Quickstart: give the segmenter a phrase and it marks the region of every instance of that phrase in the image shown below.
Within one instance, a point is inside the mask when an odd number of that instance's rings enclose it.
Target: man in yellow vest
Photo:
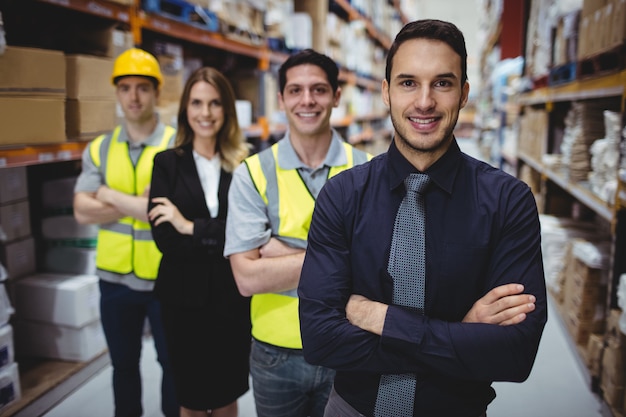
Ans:
[[[305,363],[303,356],[298,313],[297,287],[306,249],[308,232],[316,197],[328,178],[344,170],[367,161],[371,157],[346,143],[330,125],[331,112],[339,103],[341,90],[338,84],[338,67],[330,58],[311,50],[305,50],[288,58],[279,70],[279,102],[286,115],[289,127],[285,137],[271,147],[248,158],[234,173],[229,195],[229,212],[227,218],[225,256],[229,256],[239,291],[245,296],[252,296],[251,311],[253,344],[251,354],[251,373],[258,417],[321,417],[332,386],[334,371]]]
[[[148,193],[155,154],[173,145],[175,129],[161,123],[155,109],[162,77],[158,62],[152,55],[142,50],[134,48],[123,52],[115,61],[111,81],[116,89],[116,95],[125,117],[125,122],[112,131],[93,140],[86,148],[82,157],[82,170],[75,187],[74,214],[78,222],[84,224],[99,224],[96,260],[97,273],[100,278],[100,314],[113,369],[113,388],[116,417],[137,417],[142,415],[140,360],[145,319],[148,318],[158,357],[163,370],[161,407],[165,416],[179,416],[179,410],[169,369],[169,362],[160,317],[160,306],[152,291],[161,255],[153,241],[147,217]]]

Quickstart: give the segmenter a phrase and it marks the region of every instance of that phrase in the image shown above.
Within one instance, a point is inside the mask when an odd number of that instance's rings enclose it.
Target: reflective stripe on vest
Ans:
[[[162,255],[153,240],[149,223],[130,217],[124,217],[115,222],[101,225],[99,230],[96,255],[96,266],[101,269],[121,274],[134,273],[138,278],[152,280],[156,278],[160,260]],[[111,135],[103,135],[94,140],[90,146],[90,154],[95,165],[103,172],[105,184],[112,189],[136,196],[142,195],[150,184],[154,158],[157,153],[166,149],[175,131],[172,127],[166,126],[160,142],[157,146],[145,146],[135,167],[130,159],[128,143],[117,141],[122,127],[117,126]]]
[[[267,207],[270,224],[274,235],[278,235],[281,240],[295,247],[305,248],[315,200],[296,169],[281,169],[278,163],[278,144],[274,144],[269,150],[253,155],[245,160],[249,173],[256,188]],[[302,349],[299,321],[297,291],[296,289],[278,294],[254,294],[251,303],[252,336],[259,340],[277,346],[295,349]],[[347,164],[330,168],[328,178],[356,165],[366,162],[369,158],[368,154],[358,151],[347,143],[343,143],[347,159]]]

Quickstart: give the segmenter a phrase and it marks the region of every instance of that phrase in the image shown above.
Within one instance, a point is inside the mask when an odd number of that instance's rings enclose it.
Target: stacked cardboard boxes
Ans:
[[[28,196],[27,171],[25,167],[13,167],[11,168],[3,168],[0,177],[0,261],[5,268],[9,279],[13,280],[35,271],[35,249],[34,240],[31,234],[30,216]]]
[[[44,271],[55,273],[82,274],[95,274],[96,269],[95,263],[98,226],[93,224],[85,225],[78,224],[73,215],[73,204],[74,187],[78,177],[72,176],[43,182],[41,199],[43,215],[41,222],[41,231],[43,254],[43,261],[42,266]]]
[[[541,161],[543,156],[546,152],[545,148],[547,141],[549,114],[546,110],[527,108],[522,116],[520,116],[519,121],[518,152],[535,161]]]
[[[113,67],[113,59],[109,58],[86,55],[66,55],[66,79],[67,91],[66,114],[66,126],[67,138],[74,140],[89,140],[114,128],[116,121],[116,107],[115,90],[111,83],[110,79]]]
[[[584,0],[581,15],[579,30],[578,58],[582,59],[622,44],[626,38],[626,0]]]
[[[621,416],[624,409],[626,380],[625,376],[626,370],[626,336],[621,332],[619,324],[620,317],[622,312],[618,309],[613,309],[610,312],[606,322],[606,329],[604,337],[604,347],[601,362],[601,376],[600,385],[605,400],[612,410],[615,416]]]
[[[66,87],[65,60],[62,52],[42,49],[7,46],[4,54],[0,55],[0,145],[59,143],[65,141],[65,123],[64,112]]]
[[[570,242],[565,261],[565,279],[563,295],[563,306],[564,318],[569,331],[575,343],[581,346],[587,346],[590,335],[594,333],[602,333],[605,319],[608,267],[607,262],[609,249],[607,244],[589,242],[581,239],[575,239]]]
[[[8,295],[6,283],[9,277],[19,274],[20,269],[31,267],[29,265],[21,265],[19,257],[15,259],[12,254],[17,251],[19,253],[20,244],[15,242],[23,236],[27,236],[27,240],[32,241],[30,237],[30,221],[28,214],[26,183],[26,172],[24,168],[5,168],[0,176],[0,242],[0,301],[0,415],[7,406],[20,399],[21,395],[18,366],[14,361],[13,329],[9,322],[14,310]],[[30,258],[34,265],[34,255]]]
[[[89,361],[105,351],[106,344],[100,321],[98,302],[99,298],[98,277],[94,275],[59,274],[41,273],[22,278],[15,285],[15,304],[16,309],[15,334],[16,349],[21,356],[50,358],[71,361]]]

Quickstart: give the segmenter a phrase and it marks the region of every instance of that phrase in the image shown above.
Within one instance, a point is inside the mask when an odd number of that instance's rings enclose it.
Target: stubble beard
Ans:
[[[397,120],[393,113],[391,113],[391,119],[393,127],[394,127],[395,135],[407,150],[419,154],[431,154],[443,148],[447,148],[452,140],[454,130],[456,126],[461,108],[460,102],[458,109],[452,123],[447,127],[442,136],[438,138],[428,146],[418,146],[417,141],[413,142],[408,139],[403,133],[406,129],[402,129],[402,123],[405,119]]]

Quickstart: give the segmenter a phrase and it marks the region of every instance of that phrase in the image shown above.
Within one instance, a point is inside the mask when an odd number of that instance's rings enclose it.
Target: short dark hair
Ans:
[[[142,75],[137,75],[129,74],[127,75],[122,75],[114,78],[113,81],[114,85],[118,86],[117,85],[120,79],[131,76],[142,77],[150,81],[154,86],[155,90],[159,90],[159,81],[154,77]]]
[[[405,25],[396,36],[388,52],[387,56],[385,78],[389,83],[393,63],[393,59],[401,44],[409,40],[422,38],[441,41],[449,45],[461,58],[461,85],[464,85],[467,80],[467,52],[463,33],[453,24],[449,22],[433,19],[424,19],[411,22]]]
[[[337,65],[331,58],[312,49],[305,49],[290,56],[279,68],[279,84],[280,92],[283,93],[287,82],[286,75],[288,69],[296,66],[308,64],[314,65],[320,67],[325,72],[334,93],[338,88],[338,78],[339,70]]]

